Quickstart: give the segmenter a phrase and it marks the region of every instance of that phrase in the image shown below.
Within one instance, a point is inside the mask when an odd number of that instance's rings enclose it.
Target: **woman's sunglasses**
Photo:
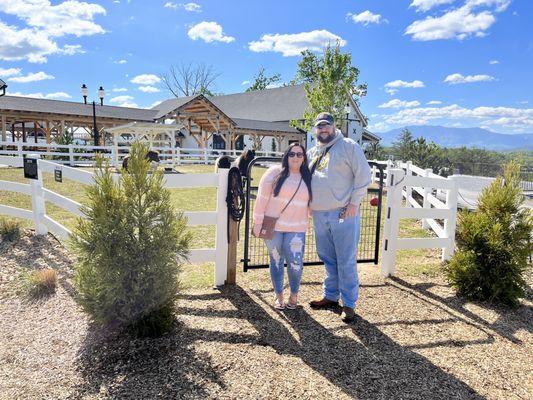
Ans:
[[[288,151],[288,157],[290,157],[291,158],[297,156],[295,157],[301,158],[305,155],[304,154],[303,152],[294,152],[290,151],[289,153]]]

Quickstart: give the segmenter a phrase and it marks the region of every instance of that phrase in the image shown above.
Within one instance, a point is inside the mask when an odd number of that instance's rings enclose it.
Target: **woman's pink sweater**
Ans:
[[[254,208],[253,215],[254,225],[262,225],[264,215],[272,217],[279,217],[275,227],[275,231],[288,232],[306,232],[308,226],[309,206],[309,194],[307,186],[303,180],[296,194],[284,212],[280,215],[281,211],[289,201],[295,192],[301,179],[301,174],[290,174],[284,182],[278,195],[274,198],[273,191],[276,180],[281,171],[281,166],[277,165],[269,168],[260,180],[257,197]]]

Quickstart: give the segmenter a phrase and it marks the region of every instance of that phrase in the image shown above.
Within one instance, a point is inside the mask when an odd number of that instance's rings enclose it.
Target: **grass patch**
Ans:
[[[33,298],[38,298],[50,295],[55,293],[58,279],[57,275],[57,271],[51,268],[44,268],[46,269],[36,270],[30,272],[26,272],[21,275],[22,285],[22,293],[28,297]]]
[[[0,240],[5,241],[12,242],[18,240],[22,235],[22,231],[23,231],[21,222],[17,219],[0,218]]]

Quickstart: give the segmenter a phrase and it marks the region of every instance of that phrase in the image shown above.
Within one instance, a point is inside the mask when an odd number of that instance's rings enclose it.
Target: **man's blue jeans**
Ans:
[[[264,240],[268,249],[270,258],[270,272],[274,288],[276,294],[280,294],[283,292],[284,280],[284,263],[287,263],[289,282],[291,293],[298,294],[303,268],[303,259],[305,244],[305,232],[283,232],[275,231],[272,240]]]
[[[359,287],[356,254],[360,230],[360,216],[345,218],[343,223],[338,222],[341,209],[327,211],[313,211],[314,226],[317,252],[320,259],[325,264],[326,275],[323,286],[324,297],[333,301],[338,301],[340,297],[344,306],[354,308],[359,295]]]

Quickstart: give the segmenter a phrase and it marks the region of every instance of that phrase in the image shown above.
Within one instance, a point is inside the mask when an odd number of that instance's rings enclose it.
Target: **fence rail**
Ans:
[[[22,142],[0,141],[0,156],[9,156],[20,157],[33,154],[38,154],[42,157],[51,158],[57,164],[67,164],[71,166],[79,166],[94,165],[97,153],[110,161],[108,162],[114,166],[119,166],[125,156],[129,154],[130,146],[107,146],[47,144]],[[166,165],[177,166],[184,164],[214,164],[217,158],[221,156],[237,157],[243,152],[240,150],[218,150],[203,148],[178,148],[152,146],[151,149],[158,152],[162,164]],[[274,152],[256,151],[256,156],[264,156],[268,155],[281,156],[282,152]]]
[[[0,189],[30,195],[32,200],[32,210],[28,210],[0,204],[0,215],[6,215],[19,218],[33,220],[37,235],[45,235],[49,231],[62,239],[67,239],[72,233],[69,229],[46,214],[46,201],[51,203],[78,216],[85,217],[85,215],[81,210],[82,205],[75,201],[44,187],[42,173],[47,172],[53,173],[58,168],[62,170],[63,178],[72,180],[86,185],[94,183],[94,174],[50,161],[40,159],[38,155],[33,154],[26,157],[37,159],[38,173],[38,179],[32,180],[27,184],[4,181],[0,181]],[[228,173],[228,169],[219,169],[218,173],[200,174],[165,175],[164,187],[172,188],[217,187],[217,211],[206,211],[184,212],[185,216],[188,220],[188,226],[201,225],[216,225],[215,248],[194,249],[190,251],[189,261],[194,264],[209,262],[215,262],[214,281],[215,286],[224,285],[227,275],[227,254],[228,250],[227,229],[227,209],[226,202]],[[22,157],[0,156],[0,164],[16,167],[22,167]],[[119,175],[115,174],[113,178],[119,180]]]

